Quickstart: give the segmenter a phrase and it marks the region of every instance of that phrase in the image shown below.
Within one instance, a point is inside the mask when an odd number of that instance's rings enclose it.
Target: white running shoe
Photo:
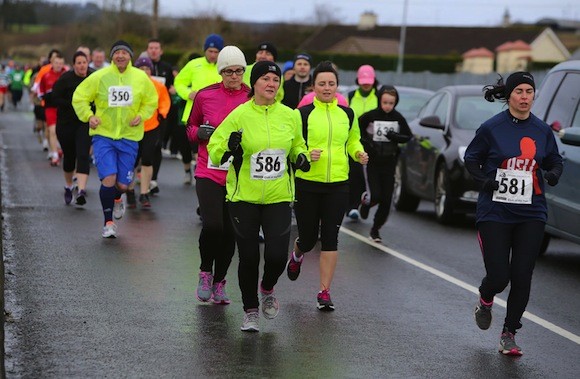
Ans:
[[[117,232],[117,228],[116,224],[113,223],[115,222],[109,221],[103,228],[102,237],[105,238],[116,238]]]
[[[125,205],[124,196],[123,194],[119,200],[115,199],[113,211],[113,217],[118,220],[122,218],[124,216],[125,210]]]

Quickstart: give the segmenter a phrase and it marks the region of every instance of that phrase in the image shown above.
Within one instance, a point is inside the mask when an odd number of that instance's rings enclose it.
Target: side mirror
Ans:
[[[445,128],[438,116],[429,116],[422,118],[419,123],[422,126],[437,129],[444,130]]]
[[[580,146],[580,127],[571,127],[569,128],[562,129],[558,132],[558,136],[562,142],[562,143],[574,146]]]

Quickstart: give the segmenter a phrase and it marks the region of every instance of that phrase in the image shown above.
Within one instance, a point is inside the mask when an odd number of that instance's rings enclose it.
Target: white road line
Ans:
[[[432,274],[474,294],[479,295],[478,288],[427,265],[405,255],[381,244],[377,244],[368,238],[357,233],[341,225],[340,231],[356,239],[384,252]],[[523,317],[575,343],[580,345],[580,336],[566,330],[544,319],[526,311],[523,315]],[[506,309],[506,301],[495,298],[494,303]]]

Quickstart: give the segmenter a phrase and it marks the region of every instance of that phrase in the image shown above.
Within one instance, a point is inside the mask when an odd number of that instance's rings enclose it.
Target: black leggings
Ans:
[[[244,310],[258,308],[259,302],[257,294],[259,275],[260,253],[259,232],[261,226],[264,234],[264,264],[262,282],[262,287],[266,290],[273,289],[284,270],[287,262],[291,223],[291,208],[289,202],[261,205],[242,202],[229,202],[229,209],[238,248],[239,260],[238,275]]]
[[[300,189],[296,191],[296,202],[294,206],[299,236],[297,244],[300,251],[305,252],[311,251],[317,242],[320,230],[321,251],[336,251],[338,246],[338,233],[348,201],[349,193],[342,191],[337,191],[330,189],[326,192],[311,192]]]
[[[539,254],[544,232],[545,223],[538,220],[525,222],[510,224],[489,221],[477,223],[478,237],[486,270],[486,275],[479,288],[482,299],[487,302],[492,301],[495,295],[502,292],[511,282],[507,303],[507,312],[504,324],[512,334],[523,325],[520,321],[528,302],[530,293],[532,276],[536,260]]]
[[[161,134],[159,128],[156,128],[145,132],[143,138],[139,143],[139,148],[137,157],[135,165],[137,166],[140,158],[142,166],[152,166],[154,162],[155,156],[158,149],[160,152]]]
[[[374,217],[373,229],[379,230],[386,222],[390,212],[392,196],[394,185],[394,177],[397,160],[395,156],[393,156],[392,160],[385,162],[370,162],[367,166],[367,174],[371,195],[371,205],[379,205]]]
[[[84,124],[68,125],[64,126],[58,123],[57,122],[56,131],[57,137],[63,152],[63,172],[74,172],[76,167],[76,173],[86,174],[88,175],[90,171],[90,149],[92,141],[89,135],[89,129],[88,124]]]
[[[202,228],[199,239],[199,247],[201,258],[200,271],[213,272],[214,278],[214,282],[220,282],[225,278],[233,256],[235,248],[235,240],[234,233],[229,215],[228,208],[225,201],[226,191],[225,187],[207,178],[198,178],[196,181],[196,189],[202,221]]]
[[[349,204],[346,210],[347,212],[351,209],[358,209],[360,202],[362,193],[365,191],[365,185],[363,173],[362,165],[349,157],[349,179],[348,177],[350,191],[348,199]]]

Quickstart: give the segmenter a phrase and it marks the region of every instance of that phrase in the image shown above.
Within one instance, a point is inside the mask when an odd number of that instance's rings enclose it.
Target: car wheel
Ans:
[[[551,235],[547,233],[544,233],[543,239],[541,245],[539,255],[544,255],[546,252],[549,245],[551,239]]]
[[[448,224],[456,219],[450,197],[450,193],[448,175],[444,165],[440,165],[437,171],[435,185],[435,210],[437,221],[443,224]]]
[[[392,201],[396,210],[399,211],[412,212],[416,211],[420,202],[420,198],[414,195],[410,194],[406,188],[403,178],[403,173],[402,164],[400,160],[397,164],[395,171],[395,176],[393,193],[393,197]]]

